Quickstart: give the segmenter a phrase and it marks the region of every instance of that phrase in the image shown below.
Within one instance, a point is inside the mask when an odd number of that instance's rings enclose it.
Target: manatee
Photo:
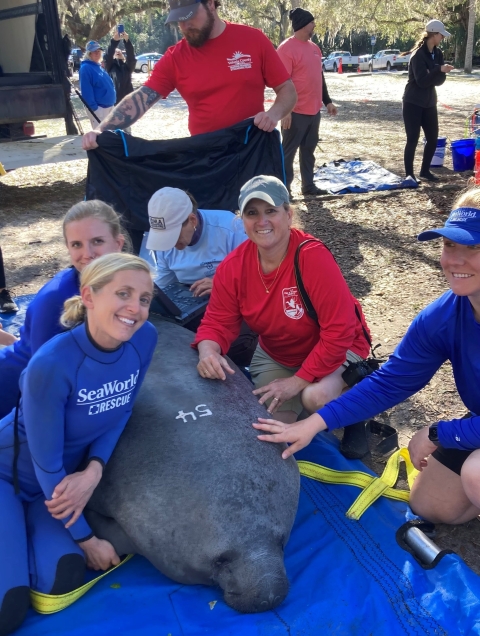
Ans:
[[[150,317],[159,332],[159,342],[130,419],[105,470],[104,475],[88,504],[86,515],[96,535],[111,542],[119,554],[135,553],[143,555],[163,574],[179,583],[220,586],[226,603],[237,611],[247,613],[266,611],[279,605],[287,595],[289,586],[284,565],[284,549],[289,537],[297,510],[300,480],[295,459],[282,460],[281,455],[284,446],[259,441],[251,424],[267,412],[252,394],[252,385],[239,370],[224,382],[200,378],[196,370],[197,354],[190,346],[193,335],[182,327]]]

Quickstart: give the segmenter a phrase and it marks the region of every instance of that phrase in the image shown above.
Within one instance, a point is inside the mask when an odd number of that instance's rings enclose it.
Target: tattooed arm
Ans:
[[[148,87],[143,86],[124,98],[102,122],[98,125],[96,129],[85,134],[82,140],[82,149],[87,150],[98,148],[96,137],[104,131],[109,130],[123,129],[130,126],[141,118],[146,112],[150,108],[161,98],[160,94]]]

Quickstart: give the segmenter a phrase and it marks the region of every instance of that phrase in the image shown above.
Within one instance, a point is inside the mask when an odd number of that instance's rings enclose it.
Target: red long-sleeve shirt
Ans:
[[[362,325],[354,310],[357,305],[365,328],[366,326],[360,304],[352,295],[335,260],[327,248],[320,242],[310,243],[303,247],[300,254],[300,269],[305,287],[318,316],[320,327],[308,315],[302,303],[296,284],[294,270],[294,257],[298,245],[311,236],[301,231],[292,229],[287,254],[273,283],[278,270],[262,277],[270,293],[266,292],[258,271],[257,247],[250,239],[230,253],[219,266],[215,274],[211,298],[195,339],[194,346],[204,339],[218,342],[223,356],[239,334],[243,319],[258,335],[261,348],[280,364],[290,367],[301,366],[296,375],[309,382],[315,382],[335,371],[345,361],[348,348],[362,357],[368,357],[369,345],[362,330]]]

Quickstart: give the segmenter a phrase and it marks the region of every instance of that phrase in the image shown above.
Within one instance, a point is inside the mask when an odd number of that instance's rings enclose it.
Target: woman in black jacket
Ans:
[[[425,31],[415,47],[409,63],[409,76],[403,98],[403,116],[407,139],[404,154],[404,159],[406,175],[415,179],[413,164],[415,152],[418,142],[421,128],[423,129],[426,141],[420,175],[431,182],[439,179],[430,172],[430,165],[436,150],[438,134],[438,128],[437,97],[435,87],[444,84],[447,74],[455,67],[444,63],[442,51],[437,48],[441,41],[451,35],[445,29],[443,23],[438,20],[432,20],[426,24]]]
[[[105,56],[105,69],[112,79],[116,90],[116,105],[127,95],[133,92],[132,78],[132,74],[135,69],[136,61],[133,44],[129,40],[128,34],[124,32],[120,34],[115,30],[114,34]],[[121,50],[117,48],[121,40],[124,40],[125,52],[125,56]]]

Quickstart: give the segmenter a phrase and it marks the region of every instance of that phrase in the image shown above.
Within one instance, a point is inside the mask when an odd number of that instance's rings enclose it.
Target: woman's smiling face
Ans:
[[[125,240],[123,235],[113,236],[110,228],[108,224],[101,220],[92,216],[76,221],[72,221],[65,226],[65,236],[67,248],[69,252],[72,265],[80,272],[94,259],[105,254],[122,251]]]
[[[471,246],[456,243],[444,237],[443,242],[443,249],[440,261],[445,276],[453,292],[460,296],[467,296],[480,297],[480,244]]]
[[[276,207],[260,199],[252,199],[245,205],[242,216],[246,235],[260,248],[269,249],[281,243],[289,236],[292,219],[292,212],[290,208],[288,210],[282,205]]]
[[[153,294],[153,284],[151,276],[146,271],[125,270],[115,274],[112,281],[96,292],[88,287],[82,289],[82,299],[88,311],[88,325],[91,335],[98,345],[107,349],[112,349],[129,340],[136,331],[144,324],[148,317],[150,304]]]

